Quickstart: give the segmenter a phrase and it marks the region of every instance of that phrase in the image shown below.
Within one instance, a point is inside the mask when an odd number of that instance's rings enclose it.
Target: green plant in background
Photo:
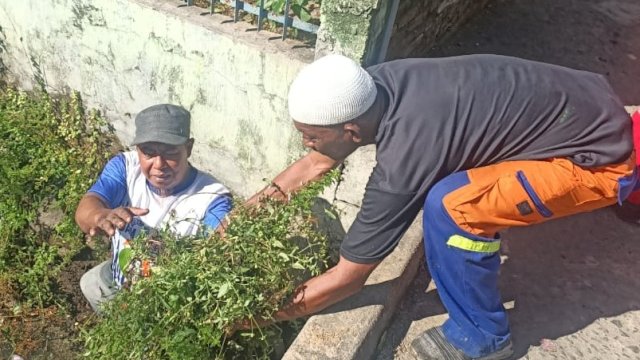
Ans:
[[[111,147],[114,138],[110,133],[105,134],[106,122],[95,112],[86,115],[78,93],[56,99],[45,93],[28,94],[10,89],[0,90],[0,277],[1,285],[16,290],[23,305],[43,307],[52,304],[55,300],[52,289],[58,275],[84,244],[84,237],[74,223],[73,215],[80,198],[95,178],[110,154],[107,150]],[[47,219],[54,216],[54,222]]]
[[[294,16],[305,22],[308,22],[316,25],[320,25],[320,12],[321,0],[291,0],[290,3],[289,17]],[[194,0],[193,5],[207,9],[213,7],[213,11],[230,17],[234,17],[234,8],[230,5],[234,0],[212,0]],[[296,28],[289,28],[288,33],[288,37],[302,41],[310,45],[314,43],[316,38],[316,34],[307,33]],[[286,0],[265,0],[264,7],[266,11],[276,15],[283,15],[285,11]],[[277,32],[282,28],[282,24],[272,20],[264,19],[262,29],[268,31]],[[249,13],[245,13],[241,17],[243,21],[256,25],[258,17]],[[244,0],[248,3],[257,8],[260,4],[260,0]]]
[[[291,0],[290,4],[291,10],[295,16],[299,18],[303,21],[307,22],[311,20],[311,13],[308,7],[310,0]],[[285,10],[286,0],[265,0],[265,8],[270,11],[277,14],[283,14]],[[320,3],[318,0],[318,7]]]
[[[164,245],[150,277],[139,281],[130,290],[120,292],[113,300],[105,304],[104,313],[96,325],[85,330],[86,357],[93,359],[233,359],[268,358],[274,353],[273,344],[278,342],[280,335],[276,326],[228,335],[234,324],[243,319],[268,318],[284,303],[302,281],[320,273],[327,265],[329,243],[327,238],[316,227],[316,222],[311,207],[318,193],[339,175],[336,171],[321,181],[312,184],[292,197],[287,203],[266,200],[257,208],[238,207],[232,212],[224,236],[217,233],[178,240],[163,231],[153,235],[154,239],[162,238]],[[132,241],[132,250],[139,256],[144,253],[147,235]]]
[[[318,17],[317,15],[313,16],[313,9],[319,9],[321,4],[320,0],[315,1],[313,0],[290,0],[290,11],[297,17],[306,22]],[[284,14],[286,0],[265,0],[264,6],[267,11],[280,15]],[[210,0],[194,0],[194,5],[207,8],[211,5]],[[260,0],[251,0],[246,1],[254,6],[259,6]],[[223,4],[225,3],[219,0],[214,0],[214,6],[218,4]]]

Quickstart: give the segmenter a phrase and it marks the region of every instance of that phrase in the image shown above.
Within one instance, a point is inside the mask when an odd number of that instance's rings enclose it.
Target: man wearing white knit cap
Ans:
[[[342,242],[339,265],[305,283],[290,304],[276,314],[275,320],[286,320],[318,311],[359,291],[374,268],[391,252],[422,208],[426,261],[450,318],[441,326],[419,335],[411,344],[418,357],[426,359],[504,359],[513,355],[509,325],[498,289],[500,231],[512,226],[525,226],[618,203],[624,200],[638,183],[629,117],[604,77],[597,74],[515,58],[491,55],[475,55],[447,58],[397,60],[364,69],[347,58],[330,54],[303,69],[290,87],[289,111],[310,152],[276,177],[272,185],[257,195],[281,196],[317,178],[340,163],[359,146],[376,143],[376,165],[370,177],[359,214]]]

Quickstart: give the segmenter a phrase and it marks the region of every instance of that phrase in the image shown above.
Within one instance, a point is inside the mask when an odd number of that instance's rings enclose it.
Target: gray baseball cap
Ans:
[[[157,142],[172,145],[183,145],[190,137],[190,113],[182,107],[170,104],[159,104],[147,108],[138,113],[135,119],[135,127],[136,125],[135,137],[131,145],[136,145],[147,142]]]

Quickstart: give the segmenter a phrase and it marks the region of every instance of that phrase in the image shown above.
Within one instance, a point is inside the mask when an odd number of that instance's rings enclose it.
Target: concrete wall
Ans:
[[[387,54],[387,60],[410,57],[423,54],[445,36],[453,31],[467,19],[492,0],[402,0],[399,5]]]
[[[422,54],[455,30],[458,26],[492,0],[327,0],[323,0],[321,10],[321,24],[316,45],[316,57],[320,57],[328,53],[340,53],[359,61],[366,66],[393,59],[417,56]]]
[[[6,64],[9,80],[28,90],[40,83],[53,92],[79,91],[89,106],[99,108],[112,123],[123,143],[128,144],[133,136],[133,120],[137,112],[150,105],[162,102],[178,103],[191,110],[193,118],[192,132],[197,144],[192,159],[195,165],[213,174],[240,195],[250,195],[302,153],[299,137],[288,116],[286,102],[288,86],[303,65],[328,52],[343,53],[367,65],[383,61],[388,41],[391,58],[411,55],[410,49],[421,51],[487,1],[455,0],[422,1],[374,0],[325,0],[322,5],[322,22],[316,49],[291,41],[281,41],[277,35],[266,32],[256,33],[253,26],[243,23],[234,24],[225,16],[205,15],[202,8],[186,7],[180,0],[50,0],[45,2],[34,0],[0,0],[0,70]],[[343,211],[341,222],[347,229],[357,212],[371,167],[375,164],[375,150],[371,147],[360,151],[348,159],[344,179],[339,189],[333,189],[326,195]]]
[[[383,61],[389,36],[397,8],[398,0],[323,0],[321,7],[321,24],[316,45],[316,58],[328,53],[339,53],[349,57],[365,65],[371,65]]]
[[[192,159],[196,165],[210,172],[241,195],[249,195],[264,185],[263,178],[270,178],[301,153],[300,139],[288,116],[286,102],[288,86],[301,67],[313,59],[314,50],[295,43],[271,39],[275,34],[250,32],[250,24],[232,24],[227,17],[202,15],[203,9],[192,7],[179,7],[183,2],[164,0],[20,0],[0,0],[1,50],[2,63],[8,67],[8,78],[23,88],[33,88],[39,81],[51,92],[79,91],[89,106],[101,109],[114,126],[123,144],[129,143],[133,136],[133,119],[137,112],[150,105],[162,102],[178,103],[192,111],[192,134],[196,139],[195,153]]]

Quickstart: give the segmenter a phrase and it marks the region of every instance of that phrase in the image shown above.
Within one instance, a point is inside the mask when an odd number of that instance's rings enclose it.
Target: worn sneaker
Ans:
[[[510,340],[500,349],[490,354],[475,358],[468,357],[460,350],[456,348],[446,340],[442,331],[442,327],[435,327],[424,332],[412,341],[411,346],[417,359],[426,360],[501,360],[510,358],[513,354],[512,344]]]

